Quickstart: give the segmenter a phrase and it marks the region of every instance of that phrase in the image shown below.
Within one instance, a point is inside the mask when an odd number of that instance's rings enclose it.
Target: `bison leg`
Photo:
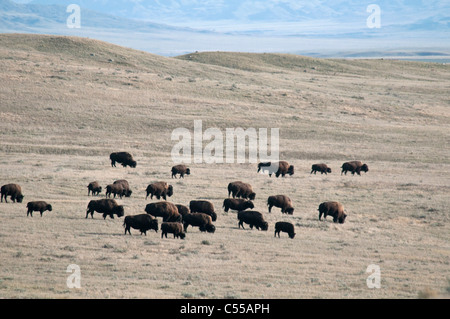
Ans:
[[[238,228],[242,227],[242,229],[245,229],[243,223],[243,222],[241,219],[238,224]]]
[[[271,208],[272,210],[273,205],[269,205],[268,210],[269,213],[271,213]]]
[[[30,213],[32,218],[32,211],[28,209],[27,212],[27,217],[28,217]]]
[[[43,214],[43,210],[40,211],[40,216],[42,217]]]

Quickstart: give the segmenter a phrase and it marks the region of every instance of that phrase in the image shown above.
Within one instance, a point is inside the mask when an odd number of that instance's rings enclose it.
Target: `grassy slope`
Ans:
[[[196,53],[176,58],[166,58],[87,39],[29,35],[0,35],[0,147],[1,185],[15,181],[23,186],[25,204],[0,204],[0,297],[87,297],[214,298],[231,297],[254,298],[326,298],[417,297],[420,292],[442,295],[448,287],[449,228],[448,202],[449,184],[449,65],[379,60],[323,60],[290,55],[212,52]],[[128,214],[142,213],[146,204],[144,188],[152,181],[165,180],[174,184],[175,194],[169,201],[186,204],[195,197],[211,200],[218,210],[217,232],[213,235],[190,229],[185,241],[160,239],[159,234],[123,236],[122,220],[84,219],[88,199],[86,185],[94,179],[105,186],[120,177],[129,180],[135,194],[130,198],[121,200]],[[179,127],[193,128],[194,119],[202,119],[204,128],[280,128],[281,157],[296,165],[296,175],[283,179],[273,179],[257,174],[254,164],[191,164],[192,175],[181,181],[170,180],[172,130]],[[267,233],[238,229],[235,212],[223,213],[221,206],[228,182],[238,179],[249,181],[257,192],[256,209],[265,213],[271,227]],[[348,223],[341,225],[317,221],[317,206],[322,200],[339,199],[349,212]],[[286,194],[293,200],[296,210],[293,216],[282,216],[279,210],[267,214],[265,199],[273,194]],[[339,176],[339,166],[347,159],[359,159],[369,164],[370,171],[361,177]],[[130,151],[139,163],[136,169],[110,167],[108,154],[118,150]],[[26,218],[25,202],[38,199],[49,200],[55,209],[42,217]],[[273,224],[280,219],[296,224],[297,234],[295,240],[273,238]],[[66,267],[73,262],[81,266],[83,289],[76,291],[66,288]],[[366,285],[366,267],[374,263],[381,266],[382,290],[369,290]],[[334,172],[329,176],[309,175],[310,165],[317,162],[327,162]]]

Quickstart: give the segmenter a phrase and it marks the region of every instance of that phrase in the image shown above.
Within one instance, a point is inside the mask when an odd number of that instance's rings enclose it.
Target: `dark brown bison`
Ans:
[[[288,233],[289,236],[292,240],[295,236],[295,229],[293,224],[289,222],[277,222],[275,225],[275,229],[274,236],[275,238],[278,233],[278,237],[280,238],[280,232],[284,232]]]
[[[179,213],[177,207],[173,204],[169,202],[159,202],[155,203],[151,203],[146,205],[145,212],[155,217],[162,217],[164,222],[181,222],[182,218],[182,217]]]
[[[102,199],[98,200],[91,200],[88,205],[86,213],[86,218],[88,218],[88,215],[91,214],[91,218],[93,218],[93,213],[96,212],[103,214],[103,218],[106,219],[106,216],[110,215],[110,218],[114,219],[114,215],[116,215],[120,217],[124,216],[124,209],[122,205],[118,205],[118,203],[113,199]]]
[[[268,231],[268,224],[264,219],[264,215],[257,211],[251,211],[245,210],[247,211],[239,211],[237,216],[239,221],[238,226],[238,228],[243,227],[241,228],[245,229],[243,223],[249,224],[249,225],[252,230],[254,225],[258,230],[260,229],[264,231]]]
[[[188,214],[190,213],[190,211],[189,207],[188,207],[184,205],[179,204],[175,204],[176,208],[177,207],[179,214],[183,217]]]
[[[344,206],[340,203],[336,201],[327,201],[329,202],[324,202],[320,204],[318,209],[319,211],[319,219],[320,221],[323,214],[325,220],[328,215],[333,216],[333,220],[336,224],[338,221],[341,225],[344,223],[347,216],[344,209]]]
[[[263,171],[263,172],[267,171],[270,178],[275,172],[275,176],[278,177],[280,176],[285,177],[286,174],[293,175],[294,173],[294,166],[285,161],[281,161],[277,162],[267,162],[259,163],[258,166],[258,170],[257,172]]]
[[[352,174],[353,175],[356,173],[361,176],[360,172],[363,171],[367,173],[369,169],[367,164],[364,164],[360,161],[349,161],[351,162],[347,162],[343,163],[342,167],[341,176],[344,172],[345,176],[349,170]]]
[[[199,227],[200,231],[205,232],[214,233],[215,231],[215,227],[212,223],[212,219],[209,215],[202,213],[191,213],[184,216],[183,217],[183,221],[184,229],[186,232],[189,225],[190,225],[194,227]]]
[[[95,181],[88,184],[90,185],[87,186],[88,190],[88,197],[92,191],[92,195],[98,195],[102,192],[102,188],[98,182],[99,181]]]
[[[177,222],[163,222],[161,226],[161,230],[162,232],[161,237],[162,239],[164,235],[167,239],[167,233],[172,233],[174,236],[174,238],[179,238],[184,239],[186,234],[183,230],[183,226],[181,223]]]
[[[106,197],[108,198],[112,197],[111,196],[112,193],[114,196],[115,199],[117,194],[121,199],[125,194],[125,191],[122,185],[123,184],[111,184],[106,186]]]
[[[254,205],[252,201],[239,198],[238,199],[234,198],[233,199],[229,198],[226,198],[223,203],[223,207],[225,212],[228,212],[229,209],[240,211],[248,209],[253,209]]]
[[[254,200],[256,196],[256,194],[253,190],[251,185],[247,183],[245,183],[241,181],[236,181],[228,184],[228,196],[232,195],[234,199],[235,197],[239,198]]]
[[[330,168],[325,164],[321,163],[323,164],[313,164],[312,167],[310,175],[311,174],[313,173],[316,174],[316,172],[320,172],[322,174],[332,173],[331,168]]]
[[[172,174],[172,178],[176,177],[177,174],[181,175],[180,176],[180,178],[184,178],[184,175],[190,175],[190,170],[186,165],[180,164],[181,165],[177,165],[173,166],[171,170]]]
[[[204,213],[211,216],[212,220],[212,221],[216,221],[217,217],[217,215],[215,212],[214,206],[211,202],[204,200],[191,200],[190,203],[189,208],[191,213]]]
[[[29,214],[32,218],[32,215],[33,211],[39,211],[41,218],[44,211],[52,211],[52,205],[51,205],[44,201],[33,201],[27,203],[27,217]]]
[[[4,198],[6,203],[7,203],[7,196],[10,196],[11,200],[14,202],[22,203],[24,197],[22,193],[22,191],[20,185],[12,183],[13,184],[7,184],[2,186],[1,189],[1,202],[3,202],[3,198]]]
[[[146,231],[148,230],[152,230],[153,229],[156,233],[158,230],[158,223],[157,219],[148,214],[140,214],[132,216],[127,216],[125,217],[123,225],[125,229],[125,236],[127,232],[131,235],[130,228],[136,229],[140,230],[141,234],[142,236],[142,234],[146,235]]]
[[[273,206],[281,208],[281,212],[284,213],[292,215],[294,211],[290,198],[284,195],[276,195],[272,196],[269,196],[267,201],[268,209],[269,213],[270,213]]]
[[[123,188],[123,196],[128,197],[130,197],[132,193],[132,189],[131,191],[129,184],[127,180],[121,179],[123,180],[117,180],[112,184],[120,184]]]
[[[157,182],[150,184],[147,186],[146,193],[147,193],[146,198],[146,200],[150,194],[152,199],[154,195],[159,200],[162,196],[164,200],[166,200],[168,195],[170,198],[173,194],[173,186],[165,182]]]
[[[127,152],[114,152],[110,154],[111,165],[112,167],[116,167],[116,162],[120,163],[124,167],[129,166],[133,168],[135,168],[137,163],[136,162],[133,158],[131,154]]]

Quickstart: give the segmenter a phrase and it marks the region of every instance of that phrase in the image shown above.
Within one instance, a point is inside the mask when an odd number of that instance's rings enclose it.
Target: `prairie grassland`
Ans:
[[[176,58],[167,58],[87,39],[30,35],[0,35],[0,184],[16,182],[21,185],[25,196],[23,203],[0,203],[0,298],[393,298],[448,297],[450,273],[449,178],[450,66],[438,64],[381,60],[322,60],[290,55],[212,52],[196,53]],[[145,189],[150,182],[164,180],[174,185],[174,194],[168,201],[187,205],[191,199],[205,199],[214,202],[218,216],[215,234],[202,233],[196,228],[189,228],[185,240],[161,239],[159,233],[124,235],[123,219],[84,218],[87,204],[92,198],[87,196],[87,184],[96,179],[104,187],[117,179],[128,179],[134,195],[117,201],[125,206],[125,215],[143,213],[146,204]],[[295,166],[295,175],[279,179],[256,173],[256,164],[190,164],[192,175],[180,180],[170,179],[172,139],[171,134],[175,128],[193,129],[194,120],[202,120],[203,128],[280,128],[280,156]],[[255,209],[264,213],[269,225],[268,232],[238,229],[236,212],[222,212],[222,202],[227,196],[227,184],[235,179],[250,182],[256,192]],[[325,200],[338,200],[344,204],[349,215],[344,225],[318,220],[317,206]],[[267,196],[286,193],[292,200],[296,209],[292,216],[282,215],[279,208],[267,213]],[[369,165],[369,172],[361,176],[339,175],[342,162],[358,158]],[[129,151],[137,161],[137,168],[110,167],[109,154],[114,151]],[[53,211],[26,218],[26,202],[44,199],[53,205]],[[273,236],[274,223],[281,220],[291,221],[296,227],[296,236],[292,241],[283,232],[280,239]],[[373,263],[381,267],[381,289],[368,289],[366,268]],[[69,289],[66,284],[69,264],[78,264],[81,270],[81,289]],[[310,175],[311,164],[326,162],[334,171],[328,175]]]

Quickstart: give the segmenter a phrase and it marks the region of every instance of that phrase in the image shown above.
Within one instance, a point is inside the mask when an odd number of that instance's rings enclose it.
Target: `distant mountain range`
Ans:
[[[392,1],[382,0],[378,1],[334,0],[329,1],[271,0],[207,0],[203,1],[195,0],[39,0],[0,0],[0,32],[41,33],[90,37],[163,55],[176,55],[196,51],[231,51],[309,53],[324,56],[335,56],[345,52],[367,56],[367,52],[403,51],[411,53],[416,51],[440,54],[450,54],[450,1]],[[66,22],[69,15],[66,11],[67,6],[74,3],[81,6],[81,29],[68,29]],[[371,13],[366,10],[368,5],[376,2],[381,10],[381,29],[370,29],[366,22]]]

